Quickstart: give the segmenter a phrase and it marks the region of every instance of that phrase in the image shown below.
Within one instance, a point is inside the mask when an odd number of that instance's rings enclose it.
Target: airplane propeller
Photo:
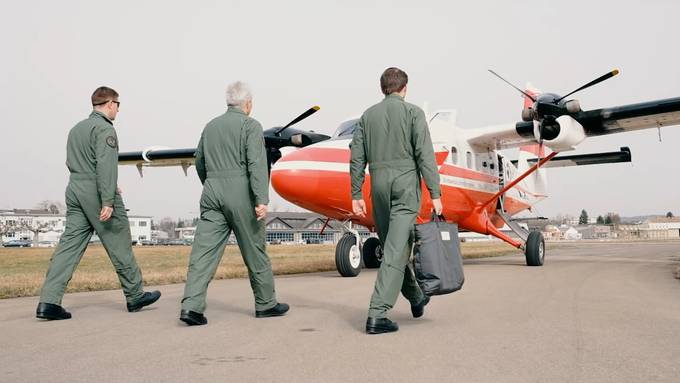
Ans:
[[[298,116],[282,127],[275,127],[268,129],[263,132],[267,156],[268,166],[269,171],[271,171],[271,166],[282,157],[280,149],[287,146],[300,147],[304,147],[319,142],[330,139],[330,136],[313,132],[290,128],[294,125],[310,116],[319,110],[319,106],[313,106]]]
[[[535,97],[525,92],[502,77],[489,68],[489,72],[508,84],[533,101],[533,105],[529,108],[522,111],[522,120],[526,122],[535,121],[539,122],[539,135],[538,140],[541,145],[544,139],[551,140],[557,137],[560,132],[560,126],[556,118],[565,115],[573,115],[581,111],[580,103],[576,99],[568,100],[564,100],[569,96],[575,93],[595,85],[619,74],[619,70],[615,69],[562,96],[552,93],[543,93]]]
[[[305,119],[313,114],[319,110],[321,108],[318,106],[313,106],[294,119],[286,125],[275,132],[277,135],[279,134],[286,129],[295,124]]]

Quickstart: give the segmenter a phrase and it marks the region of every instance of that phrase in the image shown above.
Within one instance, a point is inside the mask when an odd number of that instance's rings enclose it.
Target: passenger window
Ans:
[[[466,154],[466,164],[467,168],[472,169],[474,169],[473,164],[473,160],[472,153],[469,151],[467,151]]]
[[[451,148],[451,152],[450,161],[452,164],[457,164],[458,162],[458,154],[457,149],[455,146]]]

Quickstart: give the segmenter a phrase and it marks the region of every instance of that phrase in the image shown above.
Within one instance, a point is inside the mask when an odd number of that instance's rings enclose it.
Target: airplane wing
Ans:
[[[630,162],[632,158],[630,150],[628,147],[623,147],[619,149],[621,151],[589,154],[562,156],[556,156],[541,166],[541,168],[550,168],[591,165],[611,163]],[[533,159],[528,159],[527,161],[530,165],[535,165],[539,160],[535,158]],[[515,160],[511,162],[516,165],[518,160]]]
[[[275,163],[281,156],[280,148],[289,147],[304,147],[319,142],[330,139],[330,136],[318,133],[291,128],[291,126],[307,118],[319,110],[319,106],[313,106],[284,126],[271,128],[263,132],[263,138],[267,153],[268,167],[271,168],[271,164]],[[176,149],[153,147],[142,151],[119,153],[119,164],[136,166],[141,176],[143,176],[142,169],[148,166],[159,167],[180,166],[186,175],[187,169],[195,163],[195,148]]]
[[[680,124],[680,97],[633,104],[578,112],[569,116],[582,126],[586,137],[599,136],[604,135],[653,128],[658,128]],[[534,132],[534,121],[519,122],[514,125],[503,125],[487,128],[470,130],[468,141],[471,145],[481,148],[502,149],[510,148],[537,142]]]
[[[196,148],[176,149],[151,148],[143,151],[129,152],[123,152],[118,154],[119,165],[131,165],[136,166],[140,174],[143,175],[142,168],[150,166],[155,167],[181,166],[186,176],[187,169],[194,164],[195,159],[194,155]]]

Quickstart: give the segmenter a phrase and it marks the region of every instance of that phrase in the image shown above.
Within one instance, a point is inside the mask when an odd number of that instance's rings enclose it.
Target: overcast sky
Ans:
[[[153,145],[181,148],[195,146],[205,123],[225,110],[224,91],[226,84],[237,79],[251,83],[255,95],[253,116],[266,127],[281,126],[314,104],[322,110],[297,126],[330,134],[342,120],[357,115],[381,98],[378,77],[387,66],[399,66],[410,74],[408,101],[421,105],[427,100],[430,110],[457,108],[459,125],[469,129],[519,120],[522,101],[516,92],[485,71],[492,68],[520,86],[528,81],[541,90],[564,94],[618,66],[622,74],[577,95],[584,110],[680,96],[680,54],[678,48],[680,1],[437,1],[274,1],[29,1],[2,1],[0,16],[0,147],[2,154],[0,178],[0,208],[28,208],[45,199],[62,200],[69,173],[64,165],[67,131],[90,112],[89,95],[102,84],[120,92],[121,110],[115,123],[122,151],[140,150]],[[622,145],[631,147],[634,163],[549,170],[549,198],[537,206],[537,215],[578,214],[583,207],[593,216],[611,211],[627,216],[671,211],[680,216],[680,162],[676,154],[680,140],[680,127],[663,128],[661,143],[656,129],[589,139],[575,153],[619,150]],[[119,181],[130,214],[179,217],[197,216],[201,187],[193,166],[186,178],[179,168],[147,170],[141,179],[134,167],[120,167]],[[272,207],[287,208],[286,204],[272,192]]]

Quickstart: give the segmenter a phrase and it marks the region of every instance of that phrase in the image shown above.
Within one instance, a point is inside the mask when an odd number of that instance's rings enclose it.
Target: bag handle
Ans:
[[[445,218],[443,214],[439,215],[436,215],[434,208],[431,212],[431,221],[437,222],[437,223],[441,222],[445,222]]]

